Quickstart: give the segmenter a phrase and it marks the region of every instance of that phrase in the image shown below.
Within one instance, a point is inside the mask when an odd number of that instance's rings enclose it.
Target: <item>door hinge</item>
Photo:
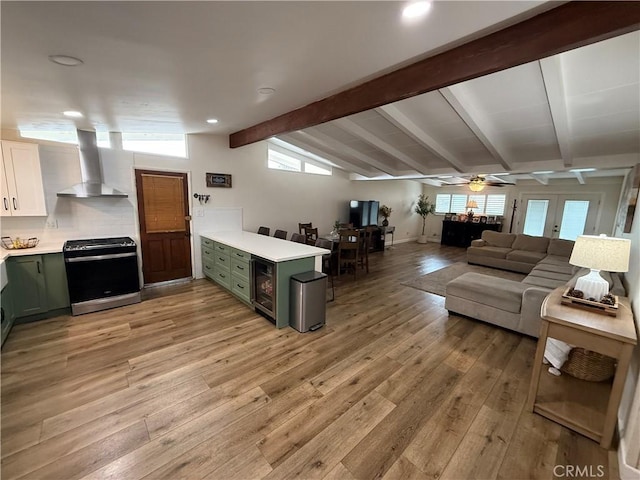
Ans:
[[[192,220],[192,216],[191,215],[187,215],[186,217],[185,215],[185,221],[190,221]]]

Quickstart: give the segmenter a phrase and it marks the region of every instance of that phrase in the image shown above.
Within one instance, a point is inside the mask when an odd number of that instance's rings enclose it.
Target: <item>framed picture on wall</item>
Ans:
[[[215,187],[232,188],[232,175],[230,174],[210,173],[206,173],[206,187]]]

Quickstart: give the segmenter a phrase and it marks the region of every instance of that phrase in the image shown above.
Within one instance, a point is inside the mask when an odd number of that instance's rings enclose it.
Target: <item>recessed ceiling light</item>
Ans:
[[[257,92],[262,95],[270,95],[274,93],[275,93],[275,89],[270,87],[262,87],[257,89]]]
[[[83,116],[83,114],[81,112],[77,111],[64,111],[63,114],[64,115],[68,117],[77,118],[82,118]]]
[[[531,174],[537,175],[550,174],[555,172],[553,171],[535,171]]]
[[[51,55],[48,57],[50,61],[59,65],[64,66],[78,66],[84,63],[81,59],[74,57],[66,55],[60,55]]]
[[[206,122],[210,124],[214,124],[218,123],[218,120],[214,118],[209,118],[211,119],[207,119]]]
[[[428,1],[417,1],[409,4],[404,8],[402,14],[403,18],[408,19],[413,19],[421,17],[427,14],[431,8],[432,2]]]
[[[596,168],[578,168],[576,169],[571,169],[568,171],[573,172],[587,172],[596,171]]]

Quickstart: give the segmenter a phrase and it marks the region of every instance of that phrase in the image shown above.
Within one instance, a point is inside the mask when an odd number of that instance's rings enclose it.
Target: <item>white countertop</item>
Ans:
[[[329,250],[263,235],[259,235],[255,233],[242,231],[228,231],[226,232],[202,233],[201,236],[209,239],[252,254],[274,262],[280,262],[311,257],[315,257],[330,253]]]
[[[4,247],[0,247],[0,258],[3,260],[11,256],[17,256],[34,255],[54,253],[62,253],[64,242],[65,241],[62,240],[58,241],[54,241],[40,242],[36,247],[23,249],[5,249]]]

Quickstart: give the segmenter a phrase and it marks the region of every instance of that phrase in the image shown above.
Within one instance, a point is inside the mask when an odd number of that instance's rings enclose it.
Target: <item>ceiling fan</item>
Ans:
[[[501,187],[508,186],[512,186],[516,183],[507,182],[500,179],[492,176],[478,175],[474,175],[467,179],[461,179],[466,181],[464,183],[450,184],[450,186],[468,186],[472,191],[477,192],[483,190],[486,186]],[[495,178],[495,180],[488,180],[487,177]]]

